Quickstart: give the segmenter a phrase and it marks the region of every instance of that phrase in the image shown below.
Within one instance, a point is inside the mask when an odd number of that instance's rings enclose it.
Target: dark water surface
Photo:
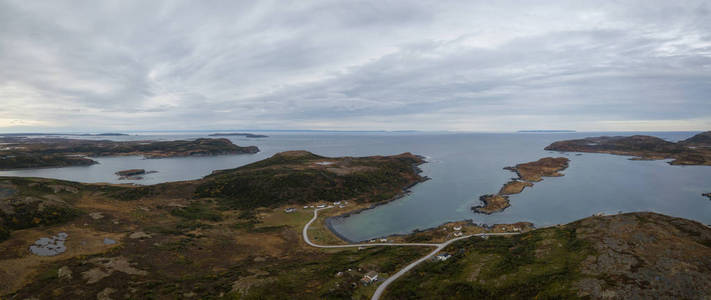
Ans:
[[[54,168],[0,172],[4,176],[30,176],[54,178],[85,182],[130,182],[146,184],[201,178],[214,170],[232,168],[269,157],[275,153],[288,150],[307,150],[323,156],[352,156],[387,155],[410,152],[428,157],[428,163],[421,166],[423,174],[433,178],[412,188],[408,196],[346,218],[335,220],[332,225],[337,232],[352,240],[362,240],[436,226],[448,221],[471,219],[476,223],[490,224],[529,221],[539,226],[568,222],[600,212],[652,211],[697,220],[707,224],[711,223],[711,202],[700,194],[711,191],[711,166],[672,166],[663,161],[630,161],[627,157],[602,154],[563,154],[542,150],[546,145],[558,140],[604,135],[650,134],[672,141],[688,138],[695,133],[513,133],[507,134],[461,133],[290,133],[268,132],[269,138],[228,137],[240,146],[255,145],[262,151],[257,154],[204,157],[149,159],[138,157],[110,157],[94,158],[101,164],[85,167]],[[511,206],[503,212],[487,215],[473,213],[469,207],[479,204],[479,195],[494,193],[515,174],[501,168],[523,162],[533,161],[546,156],[564,156],[571,159],[570,167],[564,171],[565,177],[546,178],[521,194],[511,196]],[[135,136],[104,137],[118,140],[155,139],[167,140],[205,137],[206,134],[178,133]],[[159,171],[148,175],[142,181],[119,181],[114,171],[137,168]]]

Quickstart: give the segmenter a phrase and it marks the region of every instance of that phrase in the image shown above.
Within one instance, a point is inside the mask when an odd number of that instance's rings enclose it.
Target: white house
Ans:
[[[456,231],[459,231],[463,228],[460,226],[455,226],[453,229]]]
[[[437,261],[438,260],[441,261],[445,261],[451,257],[451,255],[447,253],[442,253],[436,256]]]
[[[296,211],[296,209],[294,208],[287,208],[283,211],[285,211],[285,213],[292,213]]]
[[[363,282],[367,284],[367,283],[371,283],[378,280],[378,273],[374,271],[369,271],[371,272],[366,273],[361,280]]]

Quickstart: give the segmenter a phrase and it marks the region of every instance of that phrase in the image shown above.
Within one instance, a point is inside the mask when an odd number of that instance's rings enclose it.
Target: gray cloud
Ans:
[[[314,1],[287,3],[280,1],[214,1],[202,4],[184,1],[101,2],[59,1],[46,3],[7,0],[0,4],[0,130],[122,130],[246,128],[480,130],[552,129],[605,130],[694,130],[711,128],[711,6],[705,1],[636,1],[576,3],[568,1],[539,3],[498,1],[494,3],[377,1],[371,2]]]

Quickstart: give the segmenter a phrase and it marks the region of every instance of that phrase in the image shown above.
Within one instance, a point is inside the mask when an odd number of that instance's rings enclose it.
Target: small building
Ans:
[[[455,232],[454,235],[456,237],[460,237],[464,234],[461,232]]]
[[[462,227],[460,226],[455,226],[453,229],[456,231],[461,231]]]
[[[296,209],[294,208],[287,208],[283,210],[286,212],[284,213],[292,213],[296,211]]]
[[[378,280],[378,273],[374,271],[370,271],[364,275],[361,280],[363,283],[368,284],[374,282]]]
[[[309,206],[305,206],[302,208],[306,209],[310,207]]]
[[[380,241],[381,242],[386,243],[384,242],[388,242],[389,241],[385,238],[381,238]]]
[[[444,261],[448,260],[451,256],[450,254],[446,253],[440,253],[440,254],[436,256],[436,259],[440,261]]]
[[[338,202],[333,202],[333,205],[340,205],[341,203],[341,201],[336,201]]]
[[[327,206],[325,204],[321,204],[321,205],[316,206],[316,208],[324,208]]]

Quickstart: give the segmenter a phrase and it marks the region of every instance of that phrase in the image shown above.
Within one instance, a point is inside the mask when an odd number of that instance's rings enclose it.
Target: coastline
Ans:
[[[418,184],[426,181],[431,179],[430,177],[424,176],[422,180],[416,182],[405,187],[402,192],[395,196],[390,199],[371,204],[372,205],[362,208],[360,208],[350,211],[334,216],[327,217],[324,222],[329,231],[341,239],[349,243],[356,243],[361,241],[354,241],[345,237],[334,228],[332,224],[333,221],[339,219],[343,219],[355,214],[384,205],[389,203],[400,199],[406,196],[411,193],[410,189],[414,186]]]
[[[349,243],[354,243],[358,242],[347,238],[337,231],[333,226],[333,221],[339,219],[343,219],[355,214],[384,205],[402,198],[406,196],[411,192],[410,189],[416,185],[430,180],[431,178],[423,175],[421,179],[403,188],[400,193],[389,199],[375,203],[363,208],[356,209],[334,216],[327,217],[324,221],[325,226],[329,231],[342,240]],[[419,167],[419,165],[430,162],[425,159],[429,158],[427,156],[417,155],[416,156],[423,160],[421,164],[412,164],[412,167],[419,176],[423,171]]]

